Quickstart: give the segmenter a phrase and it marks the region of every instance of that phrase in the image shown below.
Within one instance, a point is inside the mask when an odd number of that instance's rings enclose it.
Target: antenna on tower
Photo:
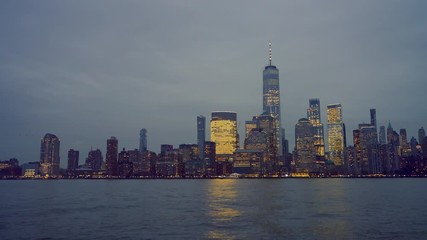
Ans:
[[[271,42],[269,39],[269,63],[270,67],[272,64],[272,53]]]

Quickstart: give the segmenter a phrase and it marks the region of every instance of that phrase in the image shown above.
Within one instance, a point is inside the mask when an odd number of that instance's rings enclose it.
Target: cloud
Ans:
[[[196,142],[196,116],[202,114],[209,120],[211,110],[235,110],[241,123],[240,135],[244,137],[243,122],[262,112],[262,70],[267,61],[267,44],[270,39],[273,44],[273,62],[280,70],[282,117],[291,148],[293,144],[294,127],[299,118],[305,117],[309,98],[320,98],[323,122],[326,126],[326,104],[342,102],[348,134],[361,122],[369,122],[369,108],[377,108],[378,123],[384,125],[390,120],[395,128],[407,128],[410,137],[426,122],[426,112],[420,110],[425,102],[427,49],[425,1],[274,1],[262,2],[256,1],[210,2],[188,1],[171,2],[165,1],[146,2],[132,1],[75,1],[69,2],[47,1],[1,1],[0,6],[0,78],[1,140],[0,159],[18,157],[21,162],[38,160],[40,138],[48,131],[61,137],[61,165],[66,165],[66,153],[70,147],[80,150],[83,157],[92,146],[105,151],[106,139],[112,135],[118,137],[120,147],[137,148],[139,128],[148,128],[149,148],[158,152],[161,143],[175,144]]]

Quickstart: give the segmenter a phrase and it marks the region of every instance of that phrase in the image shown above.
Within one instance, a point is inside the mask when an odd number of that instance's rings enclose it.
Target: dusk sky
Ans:
[[[299,118],[305,117],[309,98],[319,98],[326,132],[326,105],[340,102],[343,107],[343,117],[347,130],[347,143],[352,144],[351,132],[360,123],[369,121],[369,108],[376,108],[378,125],[387,125],[389,120],[396,131],[406,127],[409,138],[416,135],[421,126],[427,127],[427,1],[360,0],[350,1],[337,0],[310,1],[161,1],[27,1],[1,0],[0,5],[0,142],[0,160],[16,157],[22,163],[40,160],[40,139],[47,133],[53,133],[61,139],[61,167],[66,167],[67,152],[71,147],[80,151],[80,164],[84,162],[91,147],[100,149],[105,157],[107,137],[117,136],[120,148],[133,149],[138,147],[140,128],[148,129],[148,149],[159,153],[160,144],[196,143],[196,115],[206,115],[208,127],[211,111],[236,111],[240,125],[239,132],[243,143],[245,121],[262,112],[262,71],[268,62],[268,40],[272,41],[273,63],[280,69],[280,78],[282,122],[292,150],[294,145],[294,128]]]

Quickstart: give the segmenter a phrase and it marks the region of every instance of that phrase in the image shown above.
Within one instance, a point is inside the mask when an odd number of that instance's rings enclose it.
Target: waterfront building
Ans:
[[[101,150],[97,149],[95,150],[93,150],[89,151],[88,156],[86,159],[86,166],[92,170],[96,171],[100,171],[103,163],[103,158]]]
[[[348,146],[345,148],[344,155],[344,163],[346,167],[346,173],[352,175],[358,175],[360,174],[360,170],[357,158],[357,150],[355,146]]]
[[[376,174],[382,172],[381,163],[379,159],[377,133],[374,125],[362,125],[359,127],[360,133],[360,155],[361,159],[360,164],[362,174]]]
[[[144,176],[148,176],[152,177],[156,176],[156,165],[158,158],[157,154],[154,152],[147,150],[147,151],[143,153],[141,167],[140,166],[141,174]]]
[[[253,174],[257,175],[262,173],[263,156],[264,152],[261,150],[257,150],[239,149],[234,153],[233,162],[233,171],[234,173],[245,174]]]
[[[399,145],[399,136],[396,131],[394,131],[392,127],[390,121],[387,128],[387,135],[386,160],[385,164],[384,169],[387,174],[393,174],[399,171],[400,169],[400,158],[398,153]]]
[[[316,162],[316,157],[317,151],[316,153],[315,138],[317,133],[317,129],[313,126],[310,120],[306,118],[301,118],[295,126],[295,156],[294,156],[296,167],[296,172],[309,172],[313,169]]]
[[[408,141],[406,129],[400,129],[399,134],[399,141],[400,149],[399,154],[404,157],[412,155],[411,154],[411,147]]]
[[[328,145],[329,159],[332,160],[335,166],[342,166],[344,161],[344,148],[346,145],[345,126],[342,119],[342,104],[331,104],[327,106],[328,130]]]
[[[233,154],[238,148],[238,142],[239,144],[237,129],[237,115],[235,112],[221,111],[217,111],[211,113],[210,129],[210,133],[211,141],[216,143],[216,152],[217,160],[223,161]]]
[[[30,162],[23,164],[21,167],[22,172],[22,176],[25,178],[34,178],[39,176],[40,174],[40,162]]]
[[[107,139],[107,143],[106,160],[106,169],[107,175],[112,176],[116,176],[117,174],[118,163],[117,159],[118,155],[118,139],[113,136],[109,138],[111,139]]]
[[[258,116],[254,116],[250,124],[255,126],[248,126],[247,124],[247,129],[250,128],[250,131],[248,132],[244,142],[244,149],[249,150],[261,150],[263,153],[262,169],[263,173],[267,173],[271,172],[276,168],[278,161],[277,155],[278,151],[276,141],[276,128],[275,124],[277,123],[272,115],[268,113],[264,113]]]
[[[45,176],[58,176],[59,174],[60,158],[60,141],[58,137],[53,134],[47,133],[43,138],[41,141],[40,160],[41,170],[41,174]]]
[[[278,150],[277,155],[282,157],[282,149],[281,144],[282,140],[281,135],[281,113],[280,98],[279,75],[279,70],[276,66],[272,65],[272,60],[271,41],[269,44],[269,64],[264,68],[263,73],[263,112],[270,115],[274,117],[275,123],[275,141],[276,149]]]
[[[125,148],[123,148],[123,149],[118,155],[118,176],[122,177],[127,178],[133,175],[133,164],[130,160],[129,152],[125,150]]]
[[[71,148],[68,152],[68,161],[67,170],[70,174],[71,173],[77,169],[79,164],[79,151],[72,149]]]
[[[207,141],[205,141],[204,146],[204,152],[205,160],[204,158],[205,174],[208,176],[212,176],[216,175],[216,168],[215,164],[216,154],[216,146],[215,142]]]
[[[182,159],[182,155],[179,149],[164,149],[165,151],[161,153],[158,160],[156,164],[156,172],[157,176],[164,177],[183,177],[185,174],[184,169],[185,171],[184,164]]]
[[[322,122],[321,124],[321,119],[320,100],[316,98],[312,99],[309,99],[309,107],[307,110],[307,117],[310,122],[312,125],[315,131],[314,138],[314,145],[316,153],[316,159],[319,160],[323,160],[324,158],[325,153],[324,134],[324,128]]]
[[[206,140],[206,117],[202,115],[198,116],[197,117],[197,143],[199,150],[199,159],[204,159],[204,144]]]
[[[144,128],[143,127],[140,131],[139,145],[139,149],[140,153],[142,153],[146,151],[147,151],[147,130]]]

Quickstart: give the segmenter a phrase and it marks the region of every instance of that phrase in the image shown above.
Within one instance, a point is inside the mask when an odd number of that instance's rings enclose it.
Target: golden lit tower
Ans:
[[[329,159],[333,161],[336,166],[339,166],[343,165],[344,159],[344,149],[346,145],[345,134],[345,126],[342,120],[342,108],[341,104],[331,104],[327,106],[328,130],[328,143]]]
[[[211,116],[210,129],[210,137],[212,142],[215,142],[216,146],[216,155],[231,155],[238,149],[238,145],[237,120],[237,113],[233,112],[221,111],[212,112]]]

